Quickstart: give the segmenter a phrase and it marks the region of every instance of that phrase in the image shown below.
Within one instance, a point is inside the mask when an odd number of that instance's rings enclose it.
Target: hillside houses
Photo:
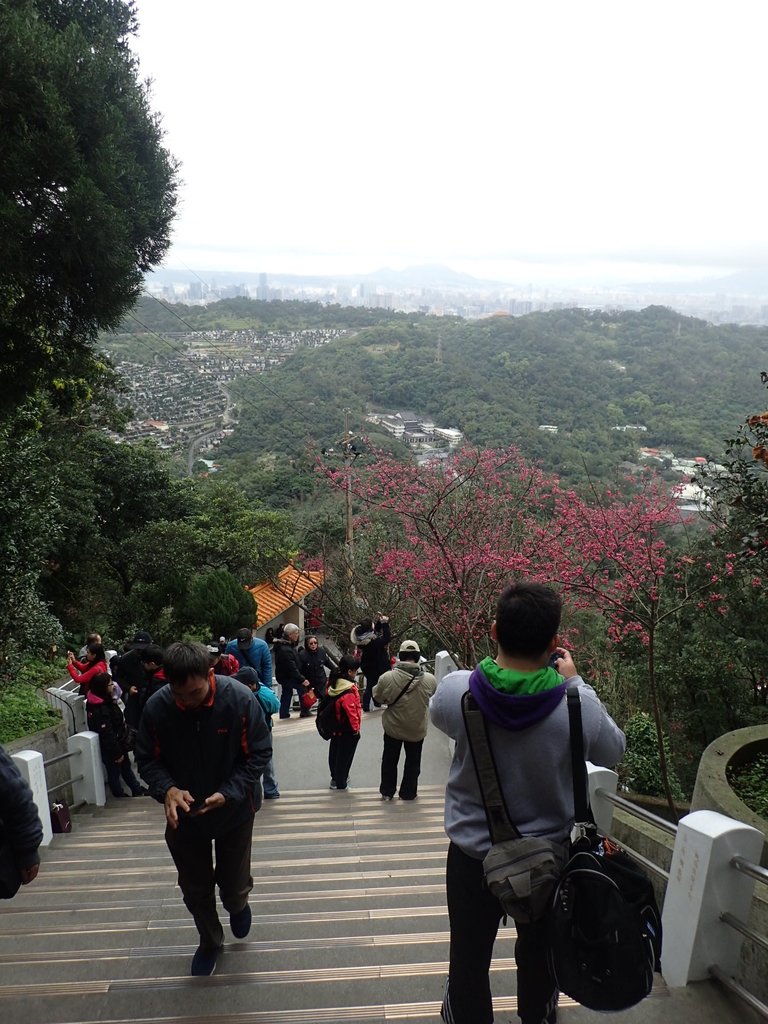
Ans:
[[[164,332],[167,348],[158,351],[153,362],[143,363],[112,357],[127,389],[123,403],[132,409],[133,416],[120,440],[136,441],[152,438],[164,449],[179,450],[188,447],[192,441],[206,434],[204,450],[216,447],[231,430],[229,424],[234,421],[230,411],[227,385],[236,379],[262,373],[269,368],[280,365],[300,347],[320,347],[347,332],[334,327],[301,330],[213,330],[197,332]]]

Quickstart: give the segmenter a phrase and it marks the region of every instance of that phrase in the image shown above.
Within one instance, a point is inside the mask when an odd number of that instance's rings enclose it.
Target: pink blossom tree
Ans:
[[[367,577],[388,586],[391,600],[412,623],[418,623],[468,667],[491,650],[489,629],[497,596],[507,583],[522,578],[560,586],[570,607],[601,613],[607,618],[607,637],[614,647],[633,637],[644,647],[648,697],[657,735],[662,781],[672,811],[674,807],[664,746],[664,725],[659,693],[657,657],[660,627],[711,588],[716,595],[717,574],[703,578],[689,546],[674,494],[658,479],[648,476],[630,496],[594,488],[585,496],[561,489],[557,481],[526,461],[516,447],[499,450],[460,449],[444,461],[417,466],[380,454],[366,466],[343,471],[319,466],[333,487],[351,490],[358,513],[355,530],[370,540],[367,560],[355,563],[355,578]],[[678,532],[675,548],[670,547],[669,536]]]
[[[489,649],[489,631],[495,600],[504,585],[518,577],[547,579],[546,525],[555,507],[558,493],[557,482],[526,461],[515,446],[501,450],[480,450],[467,446],[444,460],[416,466],[380,453],[369,465],[354,470],[350,484],[356,507],[361,510],[355,526],[356,535],[374,533],[377,537],[366,571],[389,585],[393,598],[409,608],[411,621],[418,622],[467,666]],[[346,486],[346,472],[322,467],[329,482],[340,489]]]
[[[660,629],[667,620],[674,620],[686,606],[709,595],[719,599],[715,589],[720,577],[716,573],[702,577],[698,558],[689,544],[675,494],[657,478],[648,475],[640,491],[628,497],[593,488],[589,500],[572,492],[559,494],[546,543],[557,546],[550,575],[551,582],[560,584],[573,605],[600,611],[607,617],[608,639],[615,647],[633,637],[644,647],[648,697],[656,731],[662,783],[671,812],[675,813],[664,741],[664,725],[659,695],[658,662]],[[674,549],[668,542],[675,531],[678,536]]]

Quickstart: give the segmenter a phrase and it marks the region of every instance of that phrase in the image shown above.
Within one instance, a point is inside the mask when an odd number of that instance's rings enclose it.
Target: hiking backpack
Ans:
[[[661,920],[650,878],[634,860],[612,841],[598,836],[588,801],[579,694],[577,686],[568,686],[567,697],[571,734],[576,830],[581,835],[573,844],[571,854],[555,889],[549,917],[549,964],[559,989],[586,1007],[599,1011],[617,1011],[631,1007],[648,995],[652,989],[654,972],[660,971],[662,935]]]
[[[321,699],[319,704],[315,719],[315,725],[320,736],[325,740],[330,740],[337,733],[344,730],[344,725],[340,722],[336,715],[336,703],[340,695],[334,696],[326,696]]]
[[[623,1010],[636,1004],[651,992],[654,972],[660,970],[661,921],[650,879],[627,854],[607,840],[596,849],[586,849],[573,853],[561,876],[554,895],[550,919],[550,963],[559,989],[590,1009],[601,1011]]]

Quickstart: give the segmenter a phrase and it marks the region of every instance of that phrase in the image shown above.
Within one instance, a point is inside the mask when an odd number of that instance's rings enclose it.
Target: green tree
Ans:
[[[0,8],[0,132],[3,142],[0,180],[0,368],[3,378],[0,409],[14,406],[40,386],[66,393],[71,379],[88,382],[93,362],[92,347],[99,331],[115,327],[139,294],[143,273],[159,262],[168,247],[176,194],[176,165],[162,145],[161,127],[149,108],[147,88],[138,78],[138,65],[127,41],[136,28],[133,0],[6,0]]]
[[[16,674],[21,656],[25,653],[45,654],[48,649],[61,643],[62,633],[60,624],[49,612],[38,591],[39,578],[49,554],[51,541],[59,534],[59,505],[57,494],[58,476],[49,462],[39,409],[26,407],[15,415],[0,421],[0,601],[0,677]]]
[[[683,795],[681,787],[673,770],[669,770],[668,780],[663,779],[659,764],[658,743],[655,725],[652,716],[639,711],[625,723],[624,727],[627,743],[626,751],[620,767],[623,779],[634,792],[654,796],[665,796],[668,788],[674,799],[681,799]],[[663,741],[667,756],[667,762],[671,762],[670,747],[666,735]]]
[[[191,627],[200,627],[209,637],[232,636],[240,627],[252,628],[256,617],[256,605],[250,593],[224,568],[202,574],[192,579],[190,589],[179,611],[179,632]]]

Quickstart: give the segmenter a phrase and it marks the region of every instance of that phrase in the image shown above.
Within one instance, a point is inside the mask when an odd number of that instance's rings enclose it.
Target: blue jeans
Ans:
[[[273,759],[271,757],[264,770],[262,777],[262,784],[264,793],[266,797],[270,797],[279,796],[278,784],[274,774],[274,766]]]

